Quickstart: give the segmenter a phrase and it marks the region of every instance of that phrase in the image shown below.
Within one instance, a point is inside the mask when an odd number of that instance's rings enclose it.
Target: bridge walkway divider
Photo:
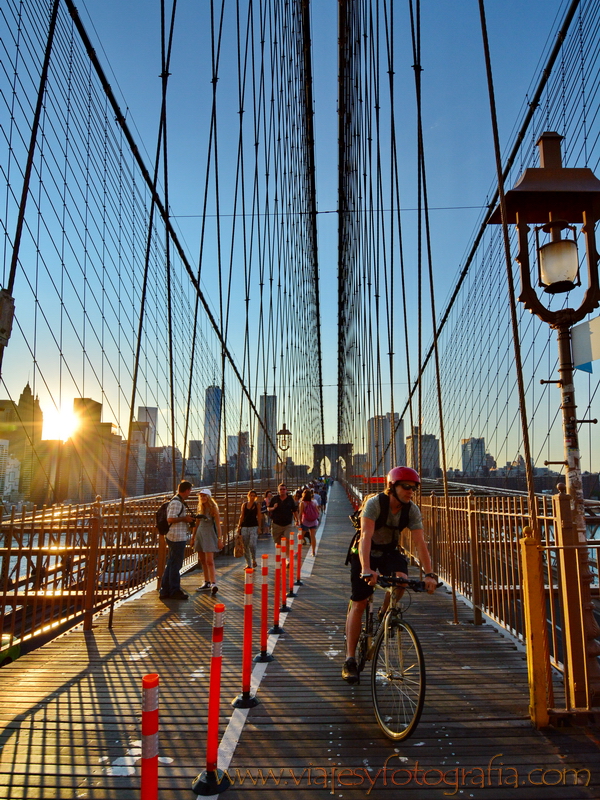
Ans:
[[[373,712],[368,679],[353,688],[341,680],[349,573],[343,562],[352,532],[348,519],[351,507],[339,483],[333,485],[316,557],[305,556],[303,582],[283,619],[284,633],[269,640],[276,660],[254,668],[254,683],[260,705],[242,712],[229,704],[241,691],[243,559],[218,558],[219,595],[226,606],[221,717],[220,763],[234,782],[224,795],[239,798],[271,797],[315,798],[318,790],[349,800],[399,796],[429,798],[579,798],[600,797],[600,733],[573,727],[535,731],[529,723],[526,654],[492,625],[473,626],[469,607],[459,602],[460,622],[453,625],[451,594],[443,588],[433,596],[415,595],[407,616],[419,634],[426,659],[428,690],[420,725],[408,741],[394,744],[379,731]],[[0,760],[0,798],[107,798],[111,800],[138,800],[140,783],[142,675],[153,672],[160,674],[160,800],[193,797],[190,784],[204,768],[213,598],[194,591],[200,581],[198,571],[183,575],[182,584],[192,595],[189,601],[160,601],[153,587],[118,606],[111,629],[106,615],[98,617],[92,631],[76,629],[0,670],[0,714],[2,721]],[[260,539],[258,552],[273,552],[272,541]],[[259,650],[258,615],[255,611],[255,653]]]

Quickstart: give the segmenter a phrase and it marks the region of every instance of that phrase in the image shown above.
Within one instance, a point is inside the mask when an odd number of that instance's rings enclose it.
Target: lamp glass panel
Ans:
[[[540,275],[543,285],[550,286],[556,283],[567,282],[576,283],[579,267],[579,261],[576,243],[572,240],[567,239],[548,243],[539,248]]]

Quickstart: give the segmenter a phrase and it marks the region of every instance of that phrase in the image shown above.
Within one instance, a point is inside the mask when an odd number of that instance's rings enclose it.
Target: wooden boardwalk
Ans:
[[[230,702],[241,690],[241,639],[243,564],[230,558],[219,561],[220,599],[226,604],[220,756],[234,783],[223,797],[302,799],[328,796],[356,800],[360,798],[408,798],[555,799],[600,797],[600,731],[596,728],[564,728],[535,731],[529,723],[525,654],[490,625],[472,626],[469,609],[459,602],[460,625],[453,625],[450,593],[439,589],[435,596],[414,596],[409,616],[419,634],[427,663],[428,690],[424,712],[416,733],[405,743],[393,744],[380,733],[373,714],[368,681],[357,687],[347,686],[340,677],[344,646],[343,627],[348,591],[348,570],[343,563],[350,533],[347,516],[351,508],[337,484],[332,491],[316,559],[306,557],[304,582],[284,619],[284,634],[273,638],[275,661],[254,668],[260,704],[249,711],[232,710]],[[128,800],[139,797],[141,677],[148,672],[160,673],[160,800],[193,797],[191,782],[204,767],[206,722],[213,598],[196,594],[189,602],[161,602],[153,590],[118,607],[111,630],[102,616],[90,633],[77,630],[54,641],[0,671],[0,712],[2,719],[0,798],[106,798]],[[183,586],[192,592],[200,581],[195,571],[183,577]],[[273,545],[261,541],[260,548],[269,553]]]

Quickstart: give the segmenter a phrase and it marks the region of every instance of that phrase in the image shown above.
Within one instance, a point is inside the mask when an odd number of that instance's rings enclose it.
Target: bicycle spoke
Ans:
[[[380,631],[375,647],[372,671],[372,694],[377,721],[384,732],[389,738],[396,740],[407,738],[413,731],[418,723],[421,714],[425,692],[425,671],[421,648],[415,633],[407,623],[397,620],[392,620]]]

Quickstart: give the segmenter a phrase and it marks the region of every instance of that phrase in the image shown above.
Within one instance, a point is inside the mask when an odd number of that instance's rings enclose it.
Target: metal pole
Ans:
[[[584,544],[587,539],[584,501],[581,474],[576,408],[573,380],[573,366],[571,344],[571,328],[567,325],[557,326],[560,381],[566,479],[567,491],[571,498],[571,508],[578,541]],[[600,631],[594,616],[590,588],[592,577],[589,568],[587,549],[578,550],[579,568],[579,577],[571,571],[568,580],[581,583],[581,609],[586,647],[589,691],[593,695],[600,696],[600,666],[597,658],[600,653],[600,647],[596,641]],[[563,612],[568,614],[568,608]]]
[[[561,398],[567,490],[572,499],[572,508],[575,522],[580,542],[586,541],[586,526],[580,463],[580,452],[579,448],[573,378],[573,367],[571,349],[571,331],[568,325],[557,327]]]

